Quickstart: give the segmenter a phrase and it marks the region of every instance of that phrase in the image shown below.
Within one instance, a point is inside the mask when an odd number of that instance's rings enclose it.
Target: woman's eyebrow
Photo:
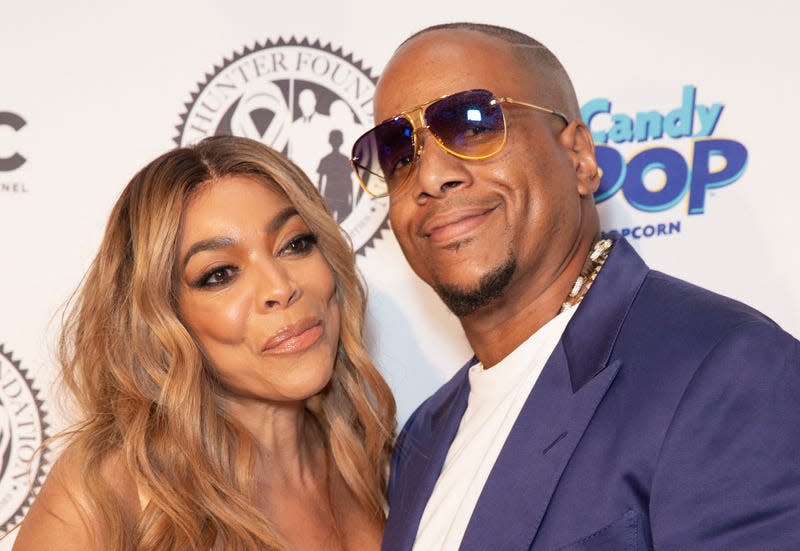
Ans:
[[[236,244],[236,240],[229,237],[218,236],[200,241],[192,245],[185,255],[182,264],[184,269],[193,255],[203,251],[216,250],[232,246]],[[288,206],[277,213],[268,224],[266,228],[268,233],[273,233],[279,230],[293,217],[299,214],[294,206]]]
[[[228,237],[222,237],[220,236],[202,240],[192,245],[184,257],[182,264],[184,269],[192,256],[200,252],[204,251],[221,249],[235,245],[236,241],[235,239]]]
[[[299,214],[294,206],[288,206],[274,216],[267,226],[267,230],[270,234],[281,229],[286,222],[294,216]]]

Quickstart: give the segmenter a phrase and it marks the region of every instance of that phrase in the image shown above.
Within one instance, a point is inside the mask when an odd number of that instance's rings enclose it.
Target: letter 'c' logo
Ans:
[[[11,127],[14,131],[18,131],[26,125],[26,122],[23,118],[16,114],[11,112],[0,112],[0,127],[6,126]],[[11,171],[16,169],[23,165],[27,160],[17,152],[7,157],[0,157],[0,171]]]

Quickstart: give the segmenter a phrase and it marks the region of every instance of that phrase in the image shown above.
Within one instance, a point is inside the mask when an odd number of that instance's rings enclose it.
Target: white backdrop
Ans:
[[[188,109],[221,97],[196,96],[206,82],[232,77],[221,68],[248,47],[298,62],[262,75],[261,82],[281,80],[316,90],[319,109],[334,119],[331,98],[345,99],[357,121],[339,125],[347,142],[364,124],[370,113],[370,76],[377,77],[397,44],[414,30],[440,21],[471,20],[511,26],[542,40],[554,50],[572,75],[582,105],[602,107],[590,124],[600,143],[604,131],[621,143],[608,142],[630,165],[623,188],[600,205],[605,228],[631,231],[631,240],[650,265],[751,304],[773,318],[795,335],[800,335],[800,293],[795,279],[800,270],[794,227],[800,191],[794,169],[800,46],[794,38],[800,9],[788,1],[737,2],[676,0],[666,3],[576,1],[567,3],[461,1],[380,3],[357,0],[289,2],[141,1],[134,6],[105,2],[26,2],[0,0],[0,250],[3,262],[0,297],[0,530],[8,527],[26,510],[28,481],[23,464],[48,424],[47,434],[64,427],[54,381],[53,343],[59,326],[58,310],[79,282],[95,252],[111,205],[136,169],[174,145]],[[408,268],[390,231],[381,229],[364,212],[343,221],[344,228],[365,233],[357,262],[369,286],[369,346],[398,399],[400,422],[471,355],[456,321]],[[662,136],[636,141],[638,112],[663,122]],[[313,62],[318,56],[329,70],[338,63],[357,83],[335,78]],[[313,43],[300,53],[282,43],[293,39]],[[312,171],[327,145],[305,156]],[[32,477],[39,480],[48,467],[34,462]],[[693,161],[693,155],[717,151],[708,162]],[[256,96],[239,86],[234,99]],[[689,203],[703,206],[703,213],[689,214]],[[11,538],[4,539],[0,550],[10,549]],[[234,120],[214,120],[215,129]]]

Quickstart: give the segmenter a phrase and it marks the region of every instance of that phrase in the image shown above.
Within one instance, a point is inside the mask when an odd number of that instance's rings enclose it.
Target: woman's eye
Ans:
[[[211,288],[224,285],[230,281],[235,275],[238,270],[232,266],[222,266],[224,267],[215,268],[205,273],[195,281],[194,286],[202,288]]]
[[[281,250],[279,254],[282,255],[304,255],[310,253],[317,243],[317,237],[309,232],[308,234],[299,235],[291,239]]]

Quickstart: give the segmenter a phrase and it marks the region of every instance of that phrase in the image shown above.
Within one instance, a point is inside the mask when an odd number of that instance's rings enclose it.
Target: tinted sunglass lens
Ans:
[[[430,105],[425,112],[426,122],[433,133],[447,149],[461,156],[479,158],[493,154],[502,146],[505,130],[503,114],[499,103],[495,101],[492,93],[485,90],[471,90],[446,97]]]
[[[413,128],[408,120],[399,117],[380,124],[357,140],[353,148],[352,160],[357,169],[361,181],[372,195],[381,196],[386,195],[404,181],[414,156],[413,135]]]

